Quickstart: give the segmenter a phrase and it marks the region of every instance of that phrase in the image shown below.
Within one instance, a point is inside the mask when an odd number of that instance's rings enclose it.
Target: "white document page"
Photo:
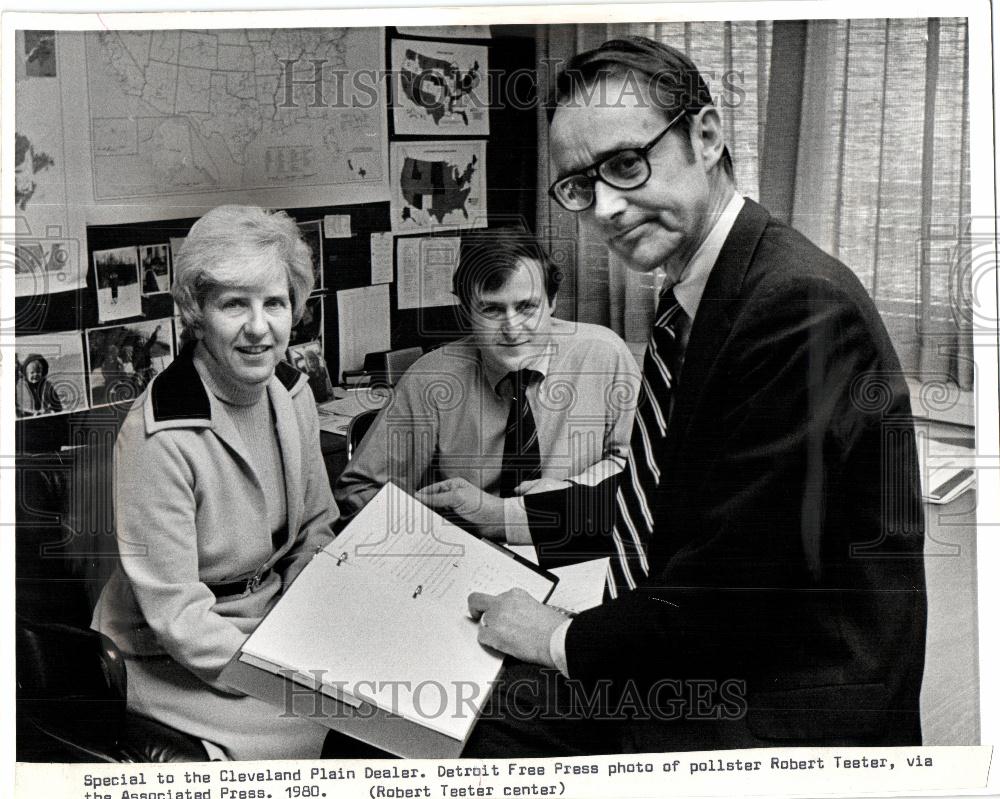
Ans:
[[[606,557],[550,569],[550,573],[558,577],[559,581],[547,604],[576,613],[598,606],[602,603],[609,561]]]
[[[420,237],[416,238],[400,238],[397,242],[397,290],[398,306],[400,310],[417,308],[453,305],[458,303],[458,299],[452,292],[452,279],[458,264],[461,240],[457,237],[438,237],[432,238]]]
[[[390,349],[390,313],[389,288],[387,284],[345,290],[337,292],[338,314],[338,334],[340,350],[340,371],[362,369],[365,354]]]
[[[547,601],[549,605],[576,613],[598,606],[602,603],[609,561],[607,557],[591,560],[550,569],[549,573],[558,578],[558,583]],[[537,552],[533,545],[509,545],[505,547],[532,563],[539,564]]]
[[[371,271],[371,284],[393,283],[393,236],[389,233],[377,232],[370,235]]]
[[[446,520],[391,483],[381,490],[327,549],[390,575],[393,580],[419,596],[430,597],[448,604],[455,612],[467,614],[467,596],[474,591],[497,594],[519,586],[542,602],[552,588],[552,581],[542,573],[529,570],[523,564]]]
[[[401,587],[387,581],[373,580],[370,571],[348,561],[328,569],[306,569],[243,647],[244,652],[302,674],[314,676],[338,692],[352,694],[385,710],[460,740],[464,739],[500,668],[503,659],[477,642],[478,625],[464,613],[442,614],[430,597],[412,601]]]

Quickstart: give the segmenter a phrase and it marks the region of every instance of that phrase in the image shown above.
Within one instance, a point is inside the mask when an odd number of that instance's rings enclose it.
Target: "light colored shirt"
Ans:
[[[424,355],[407,370],[335,486],[334,495],[344,515],[354,515],[388,480],[411,492],[442,479],[461,477],[488,493],[497,493],[511,396],[503,384],[507,373],[497,373],[485,364],[477,346],[467,338]],[[549,344],[543,355],[529,365],[544,376],[528,385],[526,394],[538,434],[542,477],[563,480],[574,477],[597,482],[625,466],[639,378],[638,366],[622,339],[605,327],[553,319]],[[522,504],[523,526],[518,530],[507,529],[511,543],[530,543]],[[513,514],[505,513],[509,526]]]
[[[746,200],[735,191],[718,219],[683,271],[680,279],[673,287],[676,298],[690,320],[694,319],[709,277],[727,238]],[[550,657],[563,675],[569,677],[565,644],[567,633],[572,622],[571,618],[560,625],[550,637],[549,648]],[[691,325],[686,325],[684,345],[687,345],[687,336],[690,332]]]

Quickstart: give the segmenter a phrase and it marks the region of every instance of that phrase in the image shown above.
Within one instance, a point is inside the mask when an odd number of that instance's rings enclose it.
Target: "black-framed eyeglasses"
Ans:
[[[664,129],[643,146],[626,148],[613,153],[584,169],[555,181],[549,188],[549,195],[564,208],[572,212],[582,212],[594,203],[596,181],[600,180],[617,189],[626,190],[641,188],[651,177],[651,168],[647,154],[687,112],[681,111],[669,121]]]

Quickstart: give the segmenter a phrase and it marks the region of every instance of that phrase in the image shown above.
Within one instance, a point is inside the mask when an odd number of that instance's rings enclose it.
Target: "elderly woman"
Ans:
[[[93,626],[111,637],[126,655],[130,708],[200,738],[233,759],[304,758],[319,756],[326,730],[305,717],[311,706],[298,717],[242,694],[219,680],[221,671],[318,547],[330,541],[336,513],[320,451],[317,413],[307,378],[283,361],[292,325],[300,317],[313,280],[309,250],[289,216],[252,207],[222,206],[206,214],[192,228],[176,259],[173,295],[183,319],[182,349],[172,364],[152,381],[125,418],[116,443],[116,516],[121,565],[105,587],[94,614]]]

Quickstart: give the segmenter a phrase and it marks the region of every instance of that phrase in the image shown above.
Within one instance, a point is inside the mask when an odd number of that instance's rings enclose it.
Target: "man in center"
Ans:
[[[431,484],[462,499],[456,513],[477,518],[479,535],[516,544],[530,543],[521,495],[529,491],[566,485],[567,479],[592,485],[621,469],[626,460],[639,378],[637,364],[622,339],[604,327],[553,318],[561,273],[530,236],[515,230],[502,229],[464,236],[459,264],[452,282],[469,335],[423,356],[407,370],[338,481],[333,492],[344,516],[354,515],[389,480],[411,493]]]

